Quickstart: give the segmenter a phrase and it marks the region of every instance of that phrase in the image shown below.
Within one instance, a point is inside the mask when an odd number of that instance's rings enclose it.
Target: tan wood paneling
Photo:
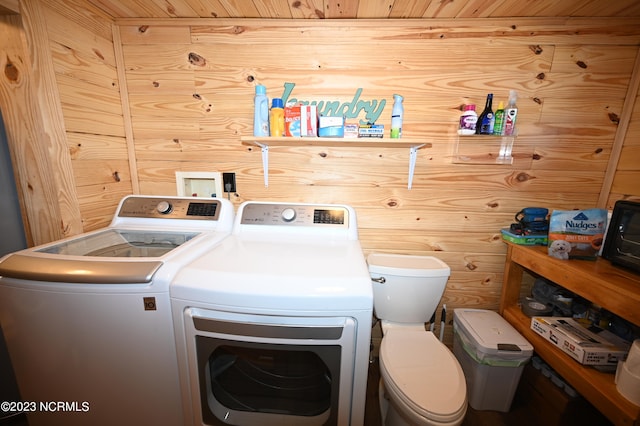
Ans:
[[[177,0],[169,6],[158,2],[90,0],[102,10],[71,0],[77,10],[67,10],[58,3],[42,7],[55,26],[47,31],[43,45],[48,45],[65,135],[60,138],[69,157],[84,231],[108,224],[120,196],[136,191],[151,194],[175,194],[175,170],[236,172],[238,192],[230,196],[235,204],[245,200],[278,200],[350,203],[358,211],[364,252],[379,251],[437,255],[453,268],[444,300],[451,309],[463,305],[497,310],[505,252],[498,230],[509,225],[519,208],[536,205],[564,209],[595,207],[622,119],[629,123],[626,141],[638,133],[639,111],[627,116],[633,67],[640,43],[639,19],[603,19],[552,17],[557,14],[578,14],[584,2],[576,1],[531,6],[535,14],[552,18],[494,18],[508,13],[527,14],[519,1],[451,3],[398,1],[379,7],[361,1],[358,6],[307,1],[298,7],[273,0],[266,2]],[[378,121],[388,126],[393,92],[405,95],[405,136],[430,142],[433,146],[419,151],[413,190],[407,190],[408,149],[368,148],[273,147],[270,151],[270,187],[264,187],[260,149],[240,144],[240,137],[251,134],[254,85],[266,84],[269,97],[281,95],[285,81],[297,84],[292,96],[305,100],[318,99],[352,100],[356,88],[364,88],[360,98],[389,101]],[[519,136],[515,145],[516,160],[511,166],[452,164],[456,123],[464,103],[475,103],[481,110],[486,93],[493,92],[497,100],[506,100],[510,88],[519,91]],[[632,141],[624,150],[609,199],[624,198],[638,189]],[[446,16],[458,19],[426,20],[320,20],[315,17],[337,16]],[[470,154],[485,158],[496,146],[483,142],[469,148]],[[304,19],[263,20],[225,19],[229,16],[256,17],[264,14]],[[106,14],[117,18],[115,37]],[[591,1],[584,10],[602,13]],[[193,19],[199,15],[224,19]],[[463,17],[491,16],[482,20]]]
[[[638,47],[625,36],[591,44],[598,34],[592,22],[580,22],[575,28],[533,27],[530,20],[518,26],[518,34],[496,36],[501,23],[493,21],[481,28],[449,23],[437,29],[448,36],[441,40],[426,28],[391,20],[383,29],[349,21],[340,27],[266,22],[262,25],[237,21],[191,27],[193,44],[166,42],[164,37],[138,34],[142,42],[136,40],[139,24],[123,26],[123,50],[127,78],[141,191],[158,194],[175,191],[175,170],[236,172],[239,191],[230,198],[237,204],[245,200],[345,202],[357,208],[364,252],[379,251],[437,255],[452,266],[452,275],[443,300],[451,306],[498,307],[505,249],[498,230],[508,226],[521,207],[539,205],[554,209],[590,208],[596,205],[617,129],[615,118],[621,115]],[[362,99],[387,99],[396,91],[405,95],[405,134],[433,143],[418,153],[413,189],[407,190],[408,149],[272,146],[269,161],[270,186],[264,188],[260,149],[238,144],[239,137],[251,134],[253,87],[256,82],[266,85],[270,97],[281,95],[284,82],[296,83],[292,97],[307,100],[323,98],[350,101],[356,88],[363,87]],[[519,137],[515,142],[513,166],[451,164],[461,104],[474,102],[481,110],[487,91],[506,101],[510,87],[519,91]],[[500,146],[490,142],[471,142],[466,154],[483,157]],[[389,115],[383,112],[378,122],[389,126]],[[569,33],[587,29],[584,40]],[[153,21],[145,31],[153,31]],[[524,36],[523,27],[532,30]],[[363,50],[370,43],[376,48]]]
[[[19,177],[21,181],[23,196],[29,217],[28,225],[33,244],[43,243],[79,233],[82,229],[73,175],[64,132],[64,122],[49,49],[45,11],[38,0],[26,0],[21,3],[21,16],[24,27],[24,33],[29,55],[18,60],[18,55],[11,60],[17,68],[4,76],[17,78],[12,84],[20,83],[25,88],[20,97],[14,98],[8,109],[11,114],[17,114],[13,124],[14,128],[26,129],[29,135],[23,133],[15,134],[16,151],[26,153],[25,157],[17,158]],[[21,46],[21,42],[15,41],[13,46]]]
[[[362,0],[341,1],[335,0],[310,0],[291,2],[284,0],[253,0],[249,2],[245,0],[173,0],[162,7],[144,0],[132,0],[125,2],[114,0],[89,0],[115,17],[211,17],[220,18],[224,17],[243,18],[247,17],[328,19],[335,18],[440,18],[536,16],[543,17],[566,16],[640,16],[640,7],[635,0],[618,0],[613,3],[606,0],[565,0],[561,2],[553,0],[538,0],[534,2],[517,0],[479,0],[463,2],[459,1],[423,0],[389,0],[385,2],[377,2]]]
[[[114,196],[103,198],[97,206],[93,193],[82,188],[94,188],[108,184],[114,194],[128,194],[132,192],[132,184],[128,168],[129,158],[126,147],[121,144],[125,135],[121,102],[120,84],[117,77],[117,67],[110,21],[105,15],[90,7],[82,8],[82,1],[72,0],[65,7],[58,3],[48,3],[44,10],[47,20],[49,42],[66,132],[66,141],[74,175],[78,200],[76,208],[82,217],[82,230],[87,231],[107,225],[112,219],[100,212],[114,210]],[[119,165],[114,167],[112,161]]]

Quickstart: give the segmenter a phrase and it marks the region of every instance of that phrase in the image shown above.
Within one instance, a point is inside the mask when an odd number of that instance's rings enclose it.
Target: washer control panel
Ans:
[[[247,203],[243,208],[241,215],[241,224],[260,225],[303,226],[336,226],[349,228],[349,211],[346,207],[335,205],[322,205],[263,203]]]
[[[150,197],[137,197],[133,196],[124,200],[121,205],[118,213],[118,217],[149,218],[176,219],[203,220],[218,220],[221,208],[221,202],[218,200],[196,199],[172,198]]]

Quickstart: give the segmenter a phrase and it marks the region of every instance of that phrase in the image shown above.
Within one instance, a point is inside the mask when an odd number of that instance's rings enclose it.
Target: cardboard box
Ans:
[[[319,116],[318,132],[319,136],[324,137],[344,137],[344,117]]]
[[[509,242],[516,244],[523,245],[537,245],[548,246],[548,234],[541,234],[519,235],[512,233],[509,229],[505,229],[501,229],[502,239]]]
[[[291,105],[285,106],[284,110],[285,124],[285,136],[294,137],[300,137],[301,106],[297,104],[295,105]]]
[[[587,365],[616,367],[619,360],[624,360],[631,344],[608,331],[594,326],[588,328],[569,317],[533,317],[531,321],[531,328],[540,335],[582,364]]]
[[[305,137],[317,137],[317,126],[318,122],[317,111],[317,107],[314,105],[300,105],[300,136]]]
[[[344,137],[347,138],[357,138],[358,136],[359,125],[358,124],[350,123],[346,123],[344,127]]]
[[[359,137],[364,138],[384,138],[384,125],[372,124],[364,125],[360,126],[359,131]]]

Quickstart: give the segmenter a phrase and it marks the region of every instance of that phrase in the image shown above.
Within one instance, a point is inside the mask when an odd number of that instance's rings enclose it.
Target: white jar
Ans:
[[[475,104],[465,105],[465,109],[460,118],[458,133],[460,135],[474,135],[476,132],[476,125],[478,116],[475,110]]]

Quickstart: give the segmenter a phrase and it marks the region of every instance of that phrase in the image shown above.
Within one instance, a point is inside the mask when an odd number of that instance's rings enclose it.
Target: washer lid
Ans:
[[[400,328],[391,328],[383,337],[380,350],[380,368],[387,388],[391,391],[416,413],[423,417],[439,422],[448,422],[456,420],[466,412],[466,387],[464,374],[457,360],[451,351],[430,332],[419,330],[404,330]]]

